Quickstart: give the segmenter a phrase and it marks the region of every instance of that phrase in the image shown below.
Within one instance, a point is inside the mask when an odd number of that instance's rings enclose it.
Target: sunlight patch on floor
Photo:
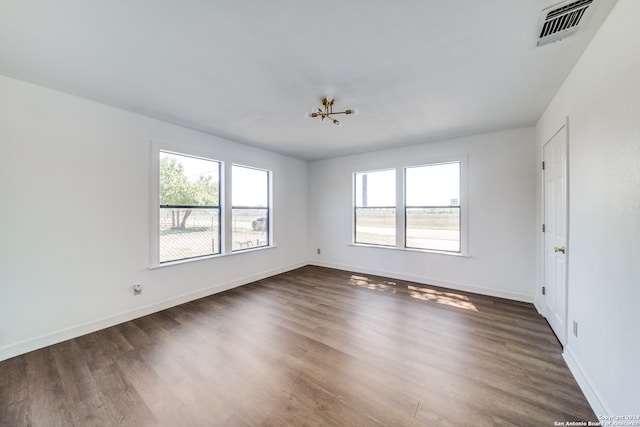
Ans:
[[[432,289],[414,286],[408,286],[408,290],[411,297],[417,299],[428,301],[432,301],[453,307],[473,311],[478,311],[475,305],[469,301],[469,298],[463,295],[448,292],[444,292]]]
[[[451,292],[446,292],[426,287],[410,285],[406,287],[409,295],[413,298],[425,301],[429,301],[455,308],[478,312],[477,307],[471,302],[467,296]],[[348,283],[351,285],[373,290],[385,292],[396,293],[399,288],[397,282],[386,280],[376,280],[363,276],[355,275],[351,275]]]
[[[379,281],[374,281],[366,277],[360,276],[352,275],[349,280],[349,284],[369,289],[392,293],[396,293],[396,284],[395,282],[383,280]]]

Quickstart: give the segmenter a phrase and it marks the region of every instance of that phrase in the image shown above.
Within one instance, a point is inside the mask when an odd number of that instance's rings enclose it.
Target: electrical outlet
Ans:
[[[319,248],[317,248],[317,254],[320,255],[321,253],[321,249]]]
[[[575,337],[578,337],[578,325],[577,321],[574,320],[573,323],[573,333]]]
[[[134,295],[140,295],[142,292],[143,288],[142,284],[134,284],[133,287]]]

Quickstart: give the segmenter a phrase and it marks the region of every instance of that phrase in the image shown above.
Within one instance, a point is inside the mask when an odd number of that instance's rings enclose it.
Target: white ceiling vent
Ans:
[[[538,22],[536,42],[537,46],[541,46],[573,35],[586,24],[594,6],[594,0],[569,0],[545,9],[541,13],[540,18]]]

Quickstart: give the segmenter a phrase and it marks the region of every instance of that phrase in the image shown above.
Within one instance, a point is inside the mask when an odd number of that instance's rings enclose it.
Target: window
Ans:
[[[393,169],[353,173],[354,195],[354,216],[353,243],[405,249],[430,251],[467,256],[467,233],[465,203],[466,191],[463,185],[465,173],[465,159],[448,159],[441,162],[416,166],[400,166]]]
[[[208,257],[241,253],[246,250],[269,248],[273,244],[271,202],[271,187],[272,171],[234,164],[226,167],[225,160],[210,160],[208,151],[195,148],[186,154],[180,147],[152,141],[152,161],[151,202],[150,267],[154,268]]]
[[[232,169],[232,250],[237,251],[270,245],[270,171],[262,170],[233,164]]]
[[[460,203],[460,162],[447,163],[405,168],[405,247],[412,248],[452,252],[461,252]]]
[[[355,194],[354,213],[354,243],[391,246],[396,246],[396,171],[392,169],[380,171],[354,173]]]
[[[159,180],[159,263],[206,256],[220,253],[220,162],[216,161],[169,152],[160,151]]]

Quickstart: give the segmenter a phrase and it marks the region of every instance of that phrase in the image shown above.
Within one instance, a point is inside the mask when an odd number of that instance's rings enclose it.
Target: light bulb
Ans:
[[[341,126],[341,122],[336,119],[333,119],[333,123],[337,126]]]

